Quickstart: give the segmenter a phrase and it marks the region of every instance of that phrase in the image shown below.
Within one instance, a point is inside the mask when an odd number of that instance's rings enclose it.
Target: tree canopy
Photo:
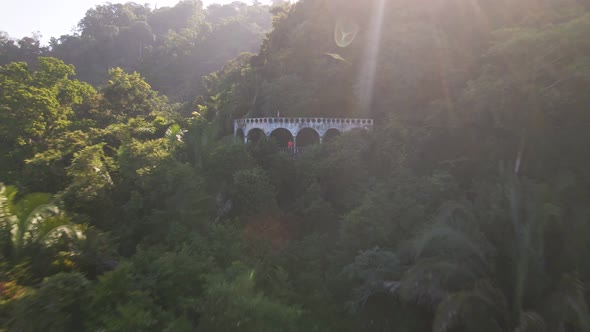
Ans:
[[[0,299],[0,329],[19,331],[425,331],[590,331],[590,265],[586,257],[590,252],[590,148],[590,112],[590,4],[573,0],[435,0],[325,0],[273,1],[272,5],[234,3],[203,8],[202,2],[185,0],[172,7],[155,8],[133,3],[100,5],[88,11],[74,34],[54,38],[46,48],[34,36],[16,40],[0,34]],[[271,136],[247,143],[233,136],[235,118],[275,116],[278,110],[284,116],[374,118],[374,129],[345,132],[294,155]]]

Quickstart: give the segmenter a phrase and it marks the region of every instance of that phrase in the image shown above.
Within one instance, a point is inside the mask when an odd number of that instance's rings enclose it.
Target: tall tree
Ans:
[[[0,67],[0,134],[1,140],[0,149],[2,156],[2,167],[0,173],[5,179],[10,179],[10,173],[23,168],[24,160],[33,156],[35,152],[43,150],[51,140],[57,138],[70,123],[73,113],[73,107],[95,92],[90,85],[69,78],[74,74],[74,68],[54,58],[48,58],[40,57],[39,62],[39,70],[32,71],[26,63],[13,63]]]

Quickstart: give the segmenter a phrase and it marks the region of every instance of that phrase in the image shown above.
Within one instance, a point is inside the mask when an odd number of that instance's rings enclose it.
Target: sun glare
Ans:
[[[362,114],[368,114],[372,103],[372,99],[375,81],[376,71],[379,54],[385,9],[385,0],[375,0],[373,4],[372,12],[371,16],[372,18],[370,26],[368,42],[365,55],[363,59],[363,64],[361,68],[359,84],[360,84],[359,98]]]

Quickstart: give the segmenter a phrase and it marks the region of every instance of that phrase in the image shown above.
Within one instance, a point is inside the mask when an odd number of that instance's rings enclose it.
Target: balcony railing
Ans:
[[[292,118],[270,117],[265,118],[250,118],[238,119],[234,120],[236,125],[243,124],[270,124],[274,123],[287,124],[301,124],[305,123],[313,125],[314,124],[328,124],[351,125],[366,125],[373,126],[373,119],[347,118],[316,118],[298,117]]]
[[[281,150],[279,151],[292,155],[297,154],[301,154],[305,151],[305,147],[297,147],[295,148],[283,147],[278,149]]]

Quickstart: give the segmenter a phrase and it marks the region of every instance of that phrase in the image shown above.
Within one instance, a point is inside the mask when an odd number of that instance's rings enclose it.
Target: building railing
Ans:
[[[326,118],[304,117],[296,117],[292,118],[288,117],[266,117],[264,118],[252,118],[236,119],[235,122],[237,124],[270,124],[274,123],[281,124],[297,124],[301,123],[308,124],[328,124],[351,125],[373,125],[373,119],[349,118]]]
[[[300,154],[304,153],[305,149],[305,147],[299,147],[291,148],[287,147],[286,147],[279,148],[280,151],[291,155],[296,154]]]

